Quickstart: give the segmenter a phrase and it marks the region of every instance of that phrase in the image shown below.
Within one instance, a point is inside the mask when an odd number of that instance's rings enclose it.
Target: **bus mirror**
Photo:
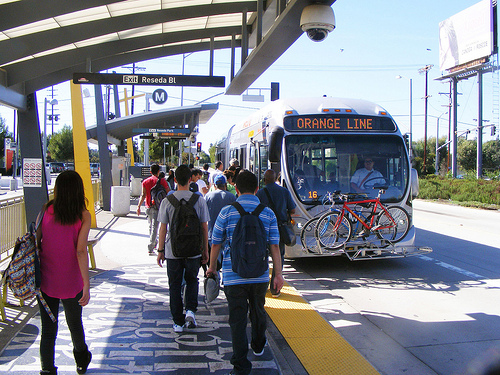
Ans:
[[[269,137],[269,146],[268,155],[270,163],[279,163],[281,159],[282,144],[284,135],[284,129],[280,127],[274,127],[271,131]]]
[[[412,168],[411,169],[410,180],[411,192],[412,198],[416,198],[418,196],[419,192],[419,187],[418,174],[416,169]]]

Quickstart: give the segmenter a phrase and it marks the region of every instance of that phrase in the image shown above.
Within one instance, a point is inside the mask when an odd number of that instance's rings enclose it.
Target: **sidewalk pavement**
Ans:
[[[91,236],[100,239],[95,248],[97,270],[91,272],[91,301],[84,309],[84,325],[88,345],[94,356],[87,374],[120,374],[129,373],[152,374],[228,374],[232,368],[230,361],[232,350],[227,305],[222,288],[218,298],[210,304],[203,303],[203,275],[201,269],[199,276],[200,282],[199,305],[196,315],[198,327],[179,334],[173,332],[169,306],[167,275],[165,267],[161,268],[156,264],[156,257],[149,256],[147,251],[148,229],[146,217],[135,213],[136,206],[132,205],[130,214],[125,217],[115,217],[110,212],[100,211],[97,216],[97,228],[91,230]],[[39,355],[40,321],[36,301],[24,307],[7,307],[8,320],[0,326],[0,372],[12,374],[36,374],[40,369]],[[268,337],[269,345],[262,356],[256,357],[249,349],[249,358],[253,364],[252,374],[306,374],[306,372],[272,322],[268,318]],[[59,374],[75,374],[70,335],[61,310],[58,337],[56,345],[56,362]],[[19,305],[16,300],[8,298],[13,305]]]

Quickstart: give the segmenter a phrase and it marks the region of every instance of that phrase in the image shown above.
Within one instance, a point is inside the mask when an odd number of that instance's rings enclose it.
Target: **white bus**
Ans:
[[[415,230],[412,221],[412,200],[418,193],[418,178],[415,170],[411,168],[406,137],[401,133],[392,117],[379,105],[362,100],[322,97],[277,100],[252,115],[244,121],[233,126],[217,144],[216,156],[227,168],[230,158],[238,159],[242,167],[255,173],[261,182],[264,171],[271,168],[279,172],[281,185],[289,190],[297,206],[294,216],[297,243],[293,246],[287,246],[285,257],[291,258],[339,255],[346,254],[351,260],[413,255],[420,250],[414,247]],[[343,193],[352,192],[351,181],[355,172],[363,166],[363,160],[369,158],[374,162],[374,169],[380,173],[388,188],[380,198],[383,203],[402,207],[410,214],[410,228],[407,235],[396,244],[390,246],[377,244],[363,238],[359,240],[355,237],[341,248],[332,250],[319,246],[304,246],[300,239],[305,223],[331,209],[327,198],[329,194],[339,190]],[[367,196],[374,197],[378,194],[378,190],[366,189]],[[306,236],[314,236],[314,231],[310,231]],[[377,178],[370,178],[373,185]]]

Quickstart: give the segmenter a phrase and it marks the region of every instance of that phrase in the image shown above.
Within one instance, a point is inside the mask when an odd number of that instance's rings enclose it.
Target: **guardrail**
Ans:
[[[25,207],[24,196],[19,196],[14,198],[6,198],[0,200],[0,263],[9,257],[15,245],[16,239],[26,233],[27,227],[25,211]],[[93,195],[96,209],[102,206],[102,199],[101,184],[99,180],[92,180]],[[49,189],[49,199],[53,199],[53,189]]]

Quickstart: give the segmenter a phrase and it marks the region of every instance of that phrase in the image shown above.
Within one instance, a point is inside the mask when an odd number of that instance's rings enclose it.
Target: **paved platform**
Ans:
[[[135,207],[131,206],[131,213],[124,217],[115,217],[111,213],[102,211],[97,214],[97,228],[91,230],[91,236],[99,240],[95,250],[97,269],[92,271],[91,301],[84,309],[84,325],[88,344],[93,355],[88,374],[227,374],[232,368],[230,361],[232,351],[227,306],[223,291],[215,301],[208,305],[203,302],[202,285],[200,281],[199,307],[196,315],[198,327],[179,334],[173,332],[168,302],[169,297],[166,270],[156,265],[156,257],[149,256],[147,250],[148,230],[146,217],[135,215]],[[263,356],[257,357],[249,349],[249,358],[253,364],[252,374],[281,374],[285,375],[324,374],[377,374],[376,370],[339,335],[291,286],[287,285],[279,299],[268,298],[266,308],[270,317],[267,334],[269,343]],[[0,324],[0,373],[21,374],[37,374],[40,368],[39,358],[40,322],[35,301],[20,309],[16,300],[9,298],[13,306],[7,307],[7,322]],[[75,374],[75,369],[69,332],[61,311],[56,353],[56,364],[59,368],[59,374]],[[200,269],[199,280],[203,277]]]

